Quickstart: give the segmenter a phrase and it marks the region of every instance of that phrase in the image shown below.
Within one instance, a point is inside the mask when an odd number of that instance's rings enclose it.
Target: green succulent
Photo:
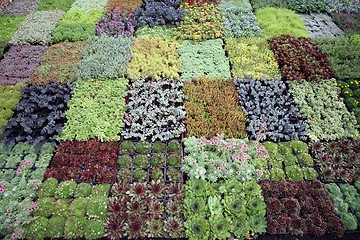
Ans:
[[[148,157],[147,155],[139,154],[140,155],[136,155],[136,157],[134,159],[134,167],[137,168],[144,168],[148,167]]]
[[[89,200],[88,198],[75,198],[71,203],[69,207],[69,212],[71,216],[84,217],[86,212],[87,204]]]
[[[94,197],[108,197],[109,195],[111,185],[107,183],[105,184],[100,184],[93,186],[91,196]]]
[[[271,174],[272,180],[284,180],[285,178],[285,173],[282,168],[272,168],[271,170]]]
[[[262,196],[257,196],[259,197],[254,197],[249,199],[247,203],[247,208],[246,208],[248,217],[249,216],[256,215],[261,215],[265,216],[266,212],[266,205]]]
[[[190,240],[208,240],[210,235],[210,229],[208,221],[203,217],[198,215],[193,215],[189,217],[185,223],[186,229],[185,234],[186,232],[186,237]]]
[[[120,146],[120,153],[133,153],[135,150],[135,144],[133,142],[129,141],[125,141],[121,143]]]
[[[164,228],[169,237],[174,238],[183,238],[184,236],[184,225],[182,220],[176,217],[169,217],[165,222],[165,228]]]
[[[63,217],[56,216],[49,219],[47,227],[46,236],[49,238],[60,238],[63,236],[65,225],[66,219],[67,218]]]
[[[64,238],[67,239],[79,238],[84,236],[87,220],[83,217],[72,217],[72,216],[68,218],[65,224],[64,234]]]
[[[309,180],[313,180],[317,178],[318,176],[318,175],[317,171],[313,168],[309,167],[308,169],[307,167],[302,169],[303,171],[304,179]]]
[[[88,219],[86,222],[84,236],[87,239],[99,239],[104,237],[105,235],[105,233],[104,222],[102,221]]]
[[[286,154],[284,157],[284,160],[285,166],[292,166],[297,165],[297,159],[294,155],[290,154]]]
[[[261,143],[263,144],[270,155],[275,154],[279,153],[278,152],[278,147],[276,143],[270,142],[263,142],[265,143]]]
[[[290,147],[288,143],[281,143],[279,144],[278,145],[279,153],[283,155],[292,154],[292,150],[291,145]]]
[[[222,185],[219,187],[219,191],[222,193],[227,194],[239,194],[243,193],[243,186],[241,182],[236,179],[229,179],[225,181],[224,181]]]
[[[165,152],[166,148],[166,144],[162,142],[158,141],[155,141],[152,146],[152,153],[160,153]]]
[[[314,165],[313,159],[310,154],[306,153],[303,153],[298,155],[298,160],[301,166],[304,167],[310,167],[314,166]]]
[[[233,226],[233,233],[235,237],[239,238],[243,238],[248,237],[250,229],[249,223],[250,222],[246,221],[246,215],[244,215],[241,217],[233,218],[232,224]]]
[[[214,215],[209,218],[209,222],[211,231],[211,237],[217,239],[226,239],[230,237],[231,236],[230,232],[232,231],[232,227],[231,222],[229,218],[226,218],[221,215]]]
[[[303,180],[304,176],[303,177],[303,173],[300,167],[296,165],[292,166],[287,166],[286,169],[286,173],[289,179],[296,180]]]
[[[132,162],[132,157],[129,155],[120,155],[118,161],[119,168],[120,167],[125,168],[125,167],[127,168],[131,166]]]
[[[343,222],[345,226],[345,229],[349,231],[353,231],[357,229],[358,225],[356,218],[350,213],[345,213],[341,214],[341,219]]]
[[[163,170],[160,168],[153,168],[151,171],[151,179],[155,181],[159,180],[163,180],[164,179]]]
[[[308,153],[308,149],[307,144],[301,141],[297,140],[291,140],[289,143],[292,148],[296,154]]]
[[[109,203],[109,198],[107,197],[94,197],[90,198],[87,204],[86,214],[88,217],[88,218],[96,220],[100,220],[104,221],[107,215],[107,207]]]
[[[73,197],[75,190],[77,185],[76,184],[73,180],[69,181],[65,181],[60,183],[57,188],[54,194],[55,197],[58,198],[68,198]]]
[[[230,216],[234,216],[238,217],[244,215],[246,212],[246,205],[243,199],[238,196],[234,195],[226,195],[222,201],[222,202],[224,206],[226,214]]]
[[[147,171],[146,171],[142,169],[135,169],[133,172],[133,181],[138,182],[143,182],[147,181]]]
[[[73,199],[57,199],[55,203],[54,202],[53,215],[56,216],[65,217],[69,215],[70,211],[69,207],[72,200]]]
[[[179,142],[176,140],[172,140],[168,142],[168,146],[167,151],[170,152],[178,152],[180,151],[180,147],[181,147]]]
[[[206,217],[208,213],[208,209],[206,201],[206,199],[202,197],[188,197],[190,198],[185,198],[184,202],[185,212],[185,216],[190,216],[196,214],[200,216]]]
[[[54,212],[55,202],[56,202],[55,198],[45,197],[44,198],[40,198],[37,200],[38,210],[37,209],[34,213],[35,216],[45,217],[46,218],[51,216]]]
[[[171,153],[167,156],[166,161],[166,165],[169,166],[180,166],[181,164],[181,155],[178,153]]]
[[[45,180],[39,189],[38,192],[39,197],[50,197],[54,196],[55,192],[57,189],[58,184],[58,180],[57,180],[53,178],[49,178]]]
[[[248,226],[250,226],[251,233],[250,235],[252,236],[256,234],[261,234],[266,232],[267,222],[266,224],[265,212],[264,214],[252,215],[247,218],[248,224]]]
[[[260,196],[261,196],[261,186],[255,181],[249,181],[244,183],[243,182],[244,190],[244,191],[247,197]]]
[[[152,154],[152,156],[150,160],[150,163],[151,167],[163,167],[164,165],[164,158],[163,154]]]
[[[75,198],[82,197],[88,197],[90,194],[91,193],[92,185],[88,183],[80,183],[79,185],[78,183],[74,196]]]
[[[26,239],[35,239],[37,240],[44,239],[46,235],[46,231],[48,226],[48,219],[44,217],[40,217],[33,220],[30,224],[26,225],[25,230],[25,235]]]
[[[208,205],[210,212],[211,215],[219,215],[223,213],[223,207],[221,203],[221,196],[209,196],[208,201]]]
[[[147,142],[141,141],[142,142],[138,142],[136,145],[136,150],[137,152],[142,154],[149,153],[151,148],[151,144]]]
[[[204,197],[208,196],[210,187],[209,182],[205,181],[207,180],[199,179],[191,179],[187,181],[186,188],[186,194],[195,196]]]

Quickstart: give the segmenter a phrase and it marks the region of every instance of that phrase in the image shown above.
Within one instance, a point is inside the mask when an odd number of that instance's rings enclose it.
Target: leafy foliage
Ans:
[[[9,14],[13,16],[21,16],[29,14],[34,12],[36,8],[36,7],[40,0],[11,0],[11,3],[7,5],[3,11],[0,11],[0,13]],[[5,0],[6,3],[9,0]]]
[[[115,7],[113,11],[107,13],[104,17],[100,18],[96,25],[97,25],[96,30],[97,35],[105,34],[109,36],[123,36],[130,37],[133,35],[138,24],[138,11],[132,10],[128,11],[122,10],[118,7]]]
[[[325,1],[323,0],[287,0],[287,4],[288,8],[293,10],[299,13],[314,13],[326,12],[326,8]]]
[[[318,40],[317,45],[323,52],[327,53],[328,58],[330,62],[330,66],[335,70],[335,78],[342,80],[349,79],[360,78],[360,44],[355,40],[349,37],[340,37],[342,38]]]
[[[73,3],[76,1],[74,0],[63,0],[59,1],[47,0],[39,0],[41,1],[37,4],[36,9],[38,11],[42,11],[53,10],[58,9],[64,11],[68,11]]]
[[[335,211],[340,218],[343,222],[346,230],[348,230],[353,231],[357,229],[358,225],[356,218],[352,213],[346,200],[346,198],[344,202],[344,195],[339,187],[336,183],[330,183],[325,185],[325,187],[329,196],[333,199],[334,203]],[[355,193],[355,198],[351,198],[351,201],[355,200],[359,201],[360,199],[359,195]],[[354,186],[348,185],[347,185],[349,188]]]
[[[10,44],[6,41],[0,41],[0,60],[3,58],[4,54],[8,49],[10,46]]]
[[[106,221],[106,233],[110,239],[120,239],[126,236],[130,239],[138,239],[148,237],[156,237],[163,238],[165,235],[173,238],[182,238],[184,234],[183,217],[181,211],[183,207],[184,187],[181,183],[162,184],[154,181],[150,183],[137,183],[129,184],[125,182],[113,185],[111,192],[109,211],[110,212]]]
[[[183,91],[183,84],[182,82],[170,79],[164,79],[157,81],[150,79],[143,79],[141,78],[131,84],[128,93],[128,97],[127,110],[124,118],[125,124],[125,128],[122,135],[125,139],[132,138],[144,140],[149,140],[153,141],[157,140],[161,140],[161,141],[180,137],[185,130],[185,127],[183,121],[185,117],[185,110],[183,103],[185,97]]]
[[[345,100],[345,103],[347,107],[355,116],[357,120],[358,125],[360,125],[360,90],[359,81],[357,80],[346,80],[344,81],[338,81],[338,85],[341,89],[341,93]]]
[[[185,152],[187,155],[184,161],[184,170],[190,179],[201,179],[213,182],[223,179],[235,179],[242,181],[259,180],[263,173],[262,169],[259,168],[259,162],[266,161],[269,155],[264,146],[259,146],[259,142],[250,142],[249,140],[235,139],[228,139],[224,140],[221,136],[215,136],[210,139],[204,137],[198,138],[192,137],[184,139]]]
[[[171,39],[175,39],[176,37],[176,28],[174,27],[162,26],[158,26],[150,27],[146,25],[137,29],[136,34],[137,37],[146,38],[156,38]]]
[[[11,239],[9,238],[19,239],[23,238],[24,226],[32,220],[29,214],[39,207],[34,201],[37,195],[37,190],[40,185],[43,178],[43,175],[52,156],[52,146],[47,144],[43,145],[40,152],[35,151],[34,146],[24,143],[19,143],[13,148],[5,148],[1,145],[0,152],[0,159],[7,161],[6,165],[10,167],[0,172],[0,212],[1,210],[0,219],[2,223],[0,226],[1,237],[4,238]]]
[[[243,37],[260,36],[262,35],[262,31],[258,24],[255,16],[252,11],[251,6],[244,7],[244,4],[240,1],[241,2],[232,3],[227,1],[223,1],[220,7],[224,13],[224,24],[227,29],[225,36],[230,37],[238,37],[236,38]]]
[[[170,26],[172,25],[177,27],[184,16],[184,9],[180,8],[180,0],[144,0],[143,5],[139,9],[139,25],[142,26],[146,25],[153,26],[158,26],[165,25]]]
[[[93,186],[91,190],[92,194],[88,197],[84,198],[73,198],[74,192],[78,185],[73,181],[65,181],[55,185],[56,190],[55,193],[48,197],[41,197],[37,199],[38,209],[32,213],[34,220],[28,225],[26,227],[25,235],[27,239],[52,238],[64,238],[68,239],[86,236],[87,239],[97,239],[105,236],[104,224],[108,207],[109,201],[107,197],[110,188],[110,184],[105,184]],[[103,187],[107,192],[105,196],[96,196],[96,189],[100,187]],[[45,187],[48,182],[54,179],[49,179],[44,182]],[[42,186],[39,190],[42,191]],[[87,225],[92,227],[87,227]]]
[[[247,132],[250,132],[250,138],[261,140],[270,139],[274,141],[298,139],[307,140],[306,127],[306,123],[296,108],[292,97],[288,92],[285,83],[278,79],[274,79],[263,81],[259,81],[251,79],[235,79],[235,83],[239,96],[240,102],[244,109],[247,116],[248,122]],[[263,131],[269,131],[265,135]]]
[[[47,46],[30,45],[26,46],[12,46],[9,50],[4,56],[0,63],[0,84],[15,84],[18,82],[25,82],[31,75],[34,71],[36,67],[40,64],[41,57],[48,47]]]
[[[336,180],[345,181],[347,182],[358,181],[360,180],[359,171],[359,161],[360,163],[359,155],[360,151],[359,148],[360,144],[360,140],[349,140],[345,139],[340,141],[334,141],[326,143],[317,142],[312,145],[312,151],[318,166],[320,170],[320,174],[322,181],[327,182],[332,182]]]
[[[259,24],[266,38],[269,39],[276,36],[286,35],[287,34],[294,35],[297,37],[310,37],[310,36],[305,27],[303,19],[298,15],[294,11],[282,8],[263,8],[256,11],[256,16]]]
[[[201,239],[226,239],[232,236],[239,238],[247,238],[266,231],[266,221],[265,217],[266,211],[266,206],[263,198],[261,194],[261,188],[255,181],[251,181],[243,183],[237,180],[232,180],[222,181],[218,183],[212,183],[202,180],[193,179],[187,181],[186,188],[186,193],[184,203],[185,210],[184,213],[185,217],[186,235],[190,240]]]
[[[155,38],[149,39],[139,38],[135,38],[132,49],[132,58],[127,68],[128,73],[130,78],[134,79],[138,79],[141,77],[150,77],[159,80],[162,78],[170,78],[178,80],[179,78],[179,73],[181,70],[181,61],[177,50],[181,47],[179,42],[163,39]]]
[[[70,9],[71,11],[73,10],[90,11],[96,9],[104,9],[108,1],[109,0],[75,0]]]
[[[76,69],[74,70],[75,74],[79,80],[90,79],[94,79],[109,78],[113,79],[117,78],[122,77],[126,74],[126,67],[130,60],[131,56],[132,39],[124,37],[114,37],[104,35],[100,36],[94,36],[88,39],[88,45],[83,54],[83,58],[80,62]]]
[[[67,82],[73,82],[76,78],[73,72],[75,66],[79,63],[81,56],[82,50],[86,47],[86,42],[67,42],[63,43],[60,43],[50,46],[43,56],[41,61],[41,65],[37,67],[34,73],[30,76],[29,82],[33,85],[43,85],[52,82],[66,83]]]
[[[360,13],[347,13],[339,12],[335,12],[331,14],[333,20],[345,33],[350,35],[355,34],[359,34],[360,32]]]
[[[192,40],[196,42],[210,39],[214,39],[219,38],[223,36],[225,32],[225,27],[223,24],[223,20],[224,18],[219,7],[215,4],[207,3],[203,3],[205,4],[195,3],[193,5],[186,3],[183,6],[186,12],[183,20],[177,29],[178,33],[178,37],[183,40]]]
[[[73,86],[71,84],[61,85],[54,83],[44,86],[29,86],[22,89],[22,98],[16,108],[16,110],[13,116],[9,121],[5,128],[5,131],[3,135],[3,140],[6,144],[13,145],[18,142],[24,141],[41,145],[46,142],[54,143],[57,136],[62,130],[65,120],[65,111],[67,108],[66,104],[72,93]]]
[[[318,13],[316,14],[299,14],[304,20],[306,28],[310,34],[312,39],[317,38],[322,38],[326,37],[331,38],[337,37],[343,35],[344,33],[332,20],[332,19],[329,15],[325,14]]]
[[[127,80],[123,79],[118,79],[110,80],[107,79],[103,80],[90,80],[78,82],[74,90],[74,94],[68,104],[69,109],[66,113],[67,122],[65,124],[63,132],[61,136],[57,139],[61,141],[75,139],[81,141],[86,141],[95,137],[103,141],[117,141],[120,139],[119,134],[124,124],[123,119],[123,115],[125,111],[125,100],[127,85]]]
[[[214,81],[203,79],[192,82],[186,82],[184,90],[188,99],[185,103],[185,107],[187,112],[186,122],[187,134],[189,136],[201,137],[200,136],[212,137],[223,132],[225,138],[245,138],[247,135],[245,129],[245,115],[238,105],[238,97],[232,81],[231,80],[225,81],[218,80]]]
[[[287,1],[288,0],[250,0],[250,2],[253,8],[256,10],[263,8],[271,7],[278,8],[288,8]]]
[[[53,42],[52,33],[54,30],[59,19],[63,16],[64,12],[60,10],[53,10],[47,11],[36,12],[29,15],[27,17],[22,23],[18,30],[14,33],[10,42],[15,45],[30,44],[38,44],[45,45]]]
[[[325,0],[328,12],[332,13],[335,12],[353,13],[360,12],[360,6],[357,1],[358,0]]]
[[[357,124],[354,115],[349,113],[341,99],[338,96],[341,90],[337,87],[335,79],[325,80],[318,83],[303,81],[289,81],[288,83],[290,87],[290,93],[294,96],[294,100],[302,115],[307,118],[308,127],[307,128],[310,139],[314,141],[325,140],[334,140],[349,137],[358,137],[360,133],[356,130]]]
[[[305,234],[317,236],[318,237],[330,232],[340,237],[344,234],[344,227],[342,222],[336,215],[334,211],[334,203],[327,195],[324,186],[318,181],[283,181],[265,180],[260,183],[267,207],[267,234],[280,234],[289,233],[293,235],[301,235]]]
[[[98,9],[94,9],[89,11],[75,10],[71,10],[64,14],[63,18],[59,22],[55,30],[54,29],[53,37],[56,42],[69,41],[81,41],[86,40],[95,34],[96,23],[100,17],[101,18],[103,14],[103,10]]]
[[[11,40],[12,35],[13,35],[24,20],[26,18],[23,16],[18,16],[4,15],[0,15],[0,26],[1,30],[0,35],[0,41],[7,41]]]
[[[190,41],[183,41],[181,46],[179,52],[182,62],[182,73],[179,80],[189,81],[200,78],[204,77],[212,79],[220,78],[223,79],[229,79],[231,75],[230,74],[230,70],[229,61],[225,54],[223,47],[223,41],[220,39],[213,40],[209,40],[199,43],[193,43]]]
[[[20,88],[24,86],[26,84],[20,83],[19,83],[15,85],[0,85],[0,134],[3,132],[2,128],[6,125],[8,121],[12,116],[15,110],[16,106],[20,100],[21,97]]]
[[[116,142],[110,142],[102,143],[95,139],[84,142],[80,142],[76,141],[72,142],[68,141],[62,142],[56,148],[54,157],[51,162],[50,165],[45,174],[45,178],[54,178],[60,181],[73,180],[78,182],[103,183],[108,183],[113,184],[115,181],[117,158],[118,160],[119,144]]]
[[[274,52],[283,76],[287,80],[303,79],[308,80],[315,80],[319,81],[325,79],[330,79],[333,75],[333,71],[329,65],[329,61],[326,54],[319,49],[310,38],[306,38],[302,37],[298,38],[294,36],[285,35],[280,37],[276,37],[270,40],[270,47]]]
[[[144,2],[141,0],[109,0],[105,8],[106,8],[107,11],[111,11],[115,9],[117,7],[119,7],[121,11],[129,11],[133,9],[137,10],[142,4]]]
[[[240,77],[244,78],[248,76],[255,79],[267,78],[280,77],[279,68],[274,55],[270,49],[266,39],[253,37],[246,38],[230,38],[226,39],[225,50],[227,51],[231,64],[231,68],[232,76],[236,77]]]

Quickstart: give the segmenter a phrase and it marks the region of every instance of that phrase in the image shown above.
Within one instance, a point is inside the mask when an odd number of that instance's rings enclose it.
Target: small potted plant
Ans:
[[[136,155],[136,157],[134,159],[134,167],[137,168],[144,168],[148,167],[148,157],[147,155],[139,154],[141,155]]]
[[[153,154],[150,160],[150,163],[151,167],[163,167],[164,163],[164,158],[162,154]]]
[[[155,168],[151,169],[151,179],[155,181],[159,180],[163,181],[164,177],[163,173],[163,169],[161,168]]]
[[[170,167],[166,169],[167,182],[168,181],[180,181],[182,177],[182,174],[179,168]]]
[[[133,179],[132,177],[133,182],[143,182],[147,181],[147,171],[146,171],[142,169],[134,169],[133,174]]]
[[[180,143],[176,140],[171,140],[170,142],[169,140],[168,147],[168,152],[179,152],[180,150]]]
[[[131,156],[130,156],[126,154],[127,155],[120,155],[118,161],[118,163],[119,167],[123,168],[127,168],[131,166],[132,162],[132,160]]]
[[[175,152],[171,153],[167,156],[166,161],[166,165],[169,166],[180,166],[181,164],[181,155],[178,153],[173,153]]]
[[[131,170],[130,170],[126,168],[124,168],[120,169],[117,173],[117,181],[118,183],[129,182],[131,177]]]
[[[151,144],[147,142],[141,141],[142,142],[138,142],[136,145],[136,150],[137,152],[142,154],[149,153],[151,148]]]
[[[133,142],[129,141],[125,141],[121,143],[120,146],[120,153],[133,153],[135,151],[135,147]]]
[[[276,168],[272,168],[271,171],[272,180],[284,180],[285,178],[285,174],[283,170],[283,169],[275,167]]]
[[[162,141],[157,141],[153,143],[152,148],[152,153],[158,153],[165,152],[166,146],[166,144],[161,142]]]

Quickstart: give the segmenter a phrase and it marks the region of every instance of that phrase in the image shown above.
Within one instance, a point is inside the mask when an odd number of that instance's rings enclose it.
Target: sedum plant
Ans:
[[[237,37],[235,38],[243,37],[262,36],[262,31],[258,23],[250,5],[244,4],[243,1],[235,1],[237,2],[229,1],[221,1],[220,7],[224,13],[224,24],[227,30],[225,36],[228,37]]]
[[[198,137],[205,136],[210,138],[218,134],[223,133],[225,138],[243,138],[247,137],[246,128],[246,118],[245,114],[238,104],[238,96],[231,80],[224,81],[220,80],[214,80],[201,79],[193,82],[186,82],[184,87],[185,95],[189,98],[185,102],[185,108],[187,112],[186,119],[186,123],[187,135]]]
[[[126,139],[133,138],[138,138],[143,141],[148,140],[154,141],[157,140],[163,141],[180,137],[185,130],[185,127],[183,121],[185,118],[185,110],[183,103],[185,96],[183,92],[183,82],[170,79],[164,79],[157,81],[150,79],[145,79],[141,78],[131,84],[128,94],[129,97],[127,105],[127,110],[124,117],[125,127],[121,135]]]
[[[159,80],[163,78],[179,79],[179,73],[181,70],[181,62],[178,51],[180,47],[180,43],[173,41],[164,39],[156,38],[147,39],[143,38],[135,38],[132,49],[132,58],[127,67],[127,70],[130,78],[136,80],[140,78],[145,78],[150,77]]]
[[[4,15],[0,15],[0,28],[2,29],[0,35],[0,41],[10,41],[12,36],[17,30],[24,20],[26,18],[23,16],[16,16]]]
[[[264,33],[267,40],[273,37],[290,34],[298,37],[310,37],[310,35],[305,27],[303,19],[293,11],[288,9],[282,8],[275,8],[269,7],[271,8],[264,8],[256,10],[256,16],[259,24]]]
[[[289,81],[288,83],[290,87],[290,92],[294,97],[295,104],[296,104],[303,116],[307,118],[308,127],[307,128],[311,141],[328,140],[334,140],[349,137],[359,137],[359,132],[355,129],[358,127],[354,115],[348,112],[345,105],[338,96],[340,91],[334,79],[324,80],[318,83],[303,81]],[[305,99],[304,96],[308,96]]]
[[[110,80],[106,79],[104,80],[91,80],[79,82],[75,86],[73,98],[68,102],[69,109],[66,113],[67,122],[61,135],[58,140],[62,141],[75,139],[81,141],[86,141],[95,137],[103,141],[117,141],[121,138],[118,135],[124,125],[123,116],[125,109],[125,102],[124,97],[126,96],[127,80],[123,79]],[[86,112],[82,110],[86,108]]]
[[[71,6],[70,10],[77,10],[86,11],[90,11],[94,9],[103,9],[106,5],[108,1],[109,0],[75,0],[75,1]]]
[[[113,10],[117,7],[119,7],[121,11],[129,11],[133,9],[136,10],[142,5],[143,1],[141,0],[108,0],[107,4],[105,7],[106,11],[108,12]]]
[[[341,89],[341,94],[343,97],[345,101],[345,103],[347,107],[355,116],[357,120],[357,123],[360,124],[360,85],[358,80],[345,80],[343,81],[338,81],[338,85]]]
[[[103,35],[101,36],[94,36],[88,39],[88,45],[83,54],[83,58],[78,65],[74,71],[76,76],[79,80],[90,79],[96,79],[107,78],[114,79],[126,76],[126,67],[130,60],[131,56],[132,39],[125,37],[114,37]]]
[[[175,39],[176,37],[176,29],[175,27],[161,26],[155,26],[151,27],[147,25],[142,26],[144,27],[139,27],[136,32],[136,37],[147,38],[156,38],[171,39]]]
[[[190,179],[204,179],[213,182],[222,179],[236,179],[240,181],[259,180],[263,173],[262,169],[257,168],[257,163],[261,161],[262,158],[267,158],[270,156],[264,146],[260,146],[258,142],[250,142],[246,139],[233,139],[233,138],[224,140],[221,136],[216,136],[209,139],[205,137],[198,138],[192,137],[184,139],[185,150],[184,150],[187,155],[184,160],[184,170]]]
[[[49,44],[53,42],[52,32],[53,32],[59,19],[63,16],[64,12],[60,10],[53,10],[49,11],[42,11],[33,13],[27,16],[27,17],[18,29],[13,35],[10,42],[11,44],[15,45],[36,44],[45,45]]]
[[[198,3],[191,4],[187,3],[184,3],[183,7],[185,10],[185,16],[183,20],[177,28],[178,36],[181,40],[191,40],[197,42],[212,39],[220,38],[224,35],[225,31],[225,27],[223,23],[224,18],[220,9],[216,4],[209,3],[205,2],[204,4]]]
[[[41,1],[37,4],[36,9],[38,11],[54,10],[58,9],[66,12],[67,11],[69,10],[71,6],[75,1],[76,0],[64,0],[60,1],[46,0],[39,0]]]
[[[287,88],[284,82],[278,79],[273,79],[261,81],[249,79],[235,79],[235,83],[239,96],[239,100],[245,111],[248,121],[247,130],[250,134],[250,138],[260,140],[270,139],[274,141],[298,139],[305,140],[307,139],[307,134],[306,129],[307,125],[304,119],[296,108],[293,98],[288,92]]]
[[[228,53],[231,65],[231,72],[233,77],[239,77],[243,78],[248,77],[256,79],[267,78],[271,78],[280,77],[279,67],[276,61],[274,54],[270,49],[266,39],[254,37],[250,37],[246,38],[232,38],[226,39],[225,45],[225,49]]]
[[[95,33],[96,22],[102,17],[103,13],[103,9],[94,9],[89,11],[77,10],[71,10],[64,14],[63,18],[59,22],[54,31],[53,36],[55,42],[72,41],[83,41],[88,39],[89,37],[94,35]]]
[[[42,85],[53,82],[57,82],[61,83],[72,82],[76,80],[76,78],[73,72],[74,68],[79,62],[81,58],[81,53],[86,46],[86,42],[85,41],[81,42],[68,42],[55,44],[49,47],[49,48],[42,57],[41,65],[36,68],[34,72],[29,79],[29,82],[33,85]]]
[[[215,79],[219,78],[224,79],[229,79],[231,76],[230,71],[229,60],[226,56],[223,47],[223,41],[220,39],[213,40],[208,40],[197,44],[190,41],[183,41],[179,50],[180,57],[182,62],[182,73],[179,80],[190,81],[194,79],[198,79],[204,77],[211,79]]]

